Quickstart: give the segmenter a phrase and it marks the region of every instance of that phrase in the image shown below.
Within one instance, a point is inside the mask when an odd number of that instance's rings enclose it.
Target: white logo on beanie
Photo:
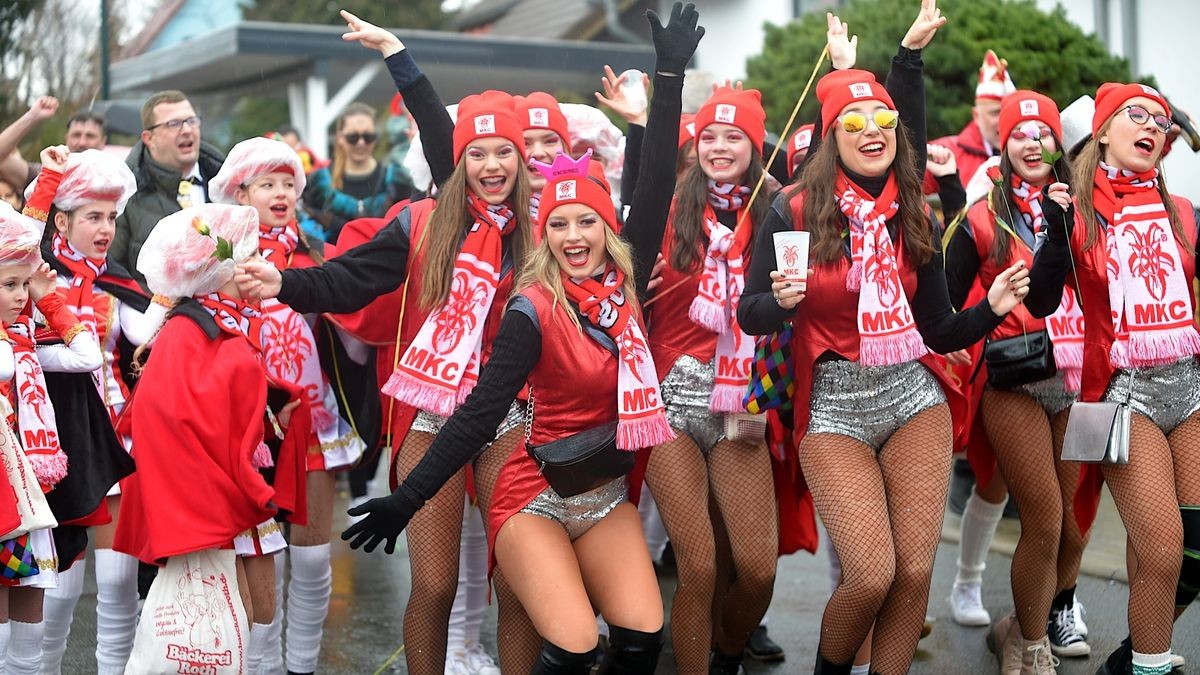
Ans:
[[[1161,97],[1160,93],[1152,87],[1143,84],[1139,84],[1140,87],[1146,95],[1157,98]]]
[[[797,133],[794,140],[794,148],[798,150],[806,148],[810,145],[812,130],[806,129]]]
[[[736,115],[736,106],[729,104],[719,104],[716,106],[714,118],[716,122],[728,124],[734,124]]]
[[[872,93],[870,85],[866,83],[854,83],[849,85],[850,94],[855,98],[865,98],[870,97]]]
[[[549,127],[548,112],[547,108],[532,108],[528,110],[529,116],[529,125],[537,127]]]
[[[576,199],[577,189],[576,180],[566,180],[559,183],[556,188],[556,200],[571,200]]]
[[[475,133],[479,135],[496,133],[495,116],[491,114],[475,116],[474,121]]]
[[[1038,101],[1031,99],[1027,99],[1019,102],[1021,116],[1025,117],[1028,116],[1033,116],[1035,117],[1040,115]]]
[[[695,126],[694,122],[692,123],[688,123],[686,126],[687,133],[691,136],[695,137]]]

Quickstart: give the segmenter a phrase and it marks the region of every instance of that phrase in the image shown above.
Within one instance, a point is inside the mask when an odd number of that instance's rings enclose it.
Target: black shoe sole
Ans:
[[[746,657],[759,662],[769,663],[774,662],[782,662],[786,660],[786,654],[781,651],[777,653],[762,654],[753,652],[747,649],[744,653]]]

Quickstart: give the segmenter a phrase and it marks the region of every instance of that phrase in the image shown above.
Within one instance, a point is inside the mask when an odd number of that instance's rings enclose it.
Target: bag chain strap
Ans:
[[[531,437],[534,414],[534,400],[533,387],[529,386],[528,395],[525,412],[525,433],[524,438],[528,448]]]

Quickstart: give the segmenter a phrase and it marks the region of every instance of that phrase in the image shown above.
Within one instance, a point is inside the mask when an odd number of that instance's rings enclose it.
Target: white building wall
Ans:
[[[692,0],[701,16],[701,23],[706,29],[705,37],[699,44],[693,65],[698,69],[712,72],[718,81],[743,79],[745,75],[745,65],[747,58],[761,52],[764,37],[763,24],[768,21],[775,24],[785,24],[793,19],[793,0]],[[667,16],[672,2],[660,2],[660,15]]]

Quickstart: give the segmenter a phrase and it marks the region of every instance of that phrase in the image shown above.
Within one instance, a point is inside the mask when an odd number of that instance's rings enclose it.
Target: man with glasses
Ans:
[[[201,119],[186,96],[181,91],[169,90],[153,94],[143,105],[141,111],[143,128],[140,141],[131,149],[127,162],[138,180],[138,188],[116,225],[116,234],[108,257],[122,264],[140,283],[145,281],[135,266],[143,243],[157,222],[170,213],[208,201],[206,191],[207,181],[217,174],[225,158],[218,149],[201,141]]]

